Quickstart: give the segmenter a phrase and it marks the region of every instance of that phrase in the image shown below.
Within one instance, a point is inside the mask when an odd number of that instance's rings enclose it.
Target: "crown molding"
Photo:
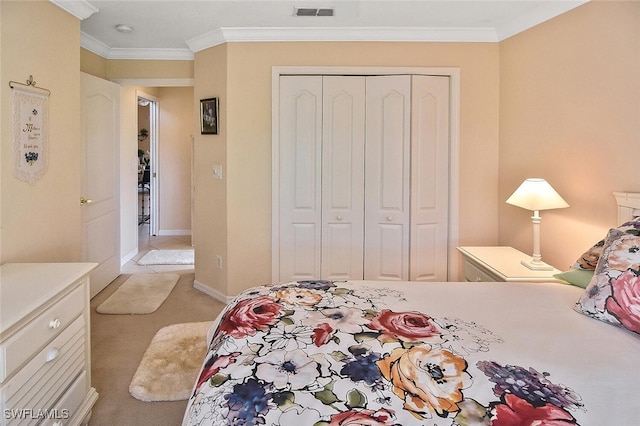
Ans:
[[[223,28],[219,28],[188,40],[186,40],[186,43],[193,52],[197,52],[217,45],[223,44],[228,41],[225,36]]]
[[[188,49],[156,49],[138,48],[134,49],[120,48],[111,48],[107,45],[91,36],[81,31],[80,43],[81,47],[107,59],[126,59],[159,60],[194,60],[194,53]]]
[[[189,49],[137,49],[111,48],[83,33],[81,37],[81,46],[108,59],[154,59],[193,60],[195,52],[226,43],[237,42],[316,42],[324,41],[347,42],[499,42],[558,15],[588,2],[590,0],[561,0],[556,3],[551,2],[555,7],[550,10],[548,5],[531,10],[511,22],[499,27],[449,28],[403,28],[395,27],[381,28],[357,27],[222,27],[185,41]]]
[[[172,49],[150,48],[111,48],[108,59],[132,59],[155,60],[194,60],[194,53],[189,49]]]
[[[235,42],[288,42],[305,41],[309,42],[330,41],[403,42],[495,42],[499,41],[495,29],[491,28],[335,28],[322,27],[308,28],[260,27],[256,28],[223,27],[185,41],[189,49],[142,49],[112,48],[83,32],[81,34],[81,47],[91,51],[107,59],[146,59],[169,60],[193,60],[195,52],[226,43]]]
[[[492,28],[349,28],[317,27],[313,28],[301,27],[292,28],[268,27],[249,28],[229,27],[223,27],[186,41],[190,49],[194,52],[228,42],[274,42],[297,41],[368,41],[391,42],[499,42],[496,30]]]
[[[194,86],[194,78],[163,78],[161,79],[145,78],[142,79],[113,79],[112,82],[116,83],[122,86],[151,87],[190,87]]]
[[[485,42],[493,43],[499,42],[590,1],[591,0],[553,0],[529,9],[526,13],[496,27],[422,28],[410,28],[390,27],[386,28],[352,27],[222,27],[185,41],[187,48],[181,49],[141,48],[113,48],[81,31],[81,46],[107,59],[193,60],[196,52],[225,43],[236,42],[319,42],[323,41],[344,42]],[[86,0],[48,0],[81,19],[86,19],[98,10]]]
[[[94,6],[85,0],[48,0],[52,3],[66,11],[81,20],[83,20],[89,17],[94,13],[100,11]]]
[[[81,31],[80,36],[80,46],[85,49],[105,58],[109,58],[108,57],[110,53],[110,48],[109,46],[86,33]]]
[[[504,40],[525,30],[533,27],[546,21],[569,11],[590,1],[591,0],[568,0],[564,1],[553,1],[545,2],[527,11],[527,13],[516,17],[495,29],[498,37],[498,41]]]

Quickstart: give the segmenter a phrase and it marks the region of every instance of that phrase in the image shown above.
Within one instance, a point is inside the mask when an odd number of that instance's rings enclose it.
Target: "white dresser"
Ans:
[[[0,271],[0,425],[34,425],[38,424],[56,426],[86,424],[98,395],[91,385],[90,346],[89,273],[96,265],[92,263],[15,263],[2,265]]]

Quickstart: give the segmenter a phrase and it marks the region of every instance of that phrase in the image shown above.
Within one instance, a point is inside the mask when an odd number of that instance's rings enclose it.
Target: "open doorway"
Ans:
[[[158,235],[158,213],[157,163],[158,106],[156,97],[138,91],[137,96],[138,106],[137,110],[138,122],[138,203],[137,215],[139,234]]]

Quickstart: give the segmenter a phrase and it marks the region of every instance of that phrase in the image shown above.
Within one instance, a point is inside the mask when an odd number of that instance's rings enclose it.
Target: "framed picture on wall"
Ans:
[[[218,114],[218,98],[209,98],[207,99],[202,99],[200,102],[201,133],[202,134],[218,134],[219,127]]]

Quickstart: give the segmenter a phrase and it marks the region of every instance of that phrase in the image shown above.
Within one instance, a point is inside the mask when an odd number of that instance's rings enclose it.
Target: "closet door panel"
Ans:
[[[407,260],[405,244],[407,240],[406,235],[407,227],[403,224],[391,224],[379,223],[375,237],[377,239],[371,249],[376,249],[375,253],[379,255],[376,266],[368,266],[367,273],[371,275],[365,279],[388,280],[407,280]]]
[[[411,117],[412,123],[411,140],[411,228],[410,259],[410,280],[423,281],[447,281],[447,264],[448,216],[449,158],[449,78],[441,76],[412,76],[412,98]]]
[[[408,280],[409,270],[409,224],[410,194],[409,189],[410,167],[410,127],[411,83],[410,76],[367,77],[366,129],[365,206],[365,279]]]
[[[323,117],[322,192],[322,279],[363,279],[364,200],[364,158],[365,82],[364,77],[327,76],[323,77]]]
[[[279,163],[280,169],[280,203],[279,207],[280,225],[280,280],[316,279],[320,276],[321,254],[321,195],[322,115],[322,78],[315,76],[283,76],[280,80],[280,153]]]

